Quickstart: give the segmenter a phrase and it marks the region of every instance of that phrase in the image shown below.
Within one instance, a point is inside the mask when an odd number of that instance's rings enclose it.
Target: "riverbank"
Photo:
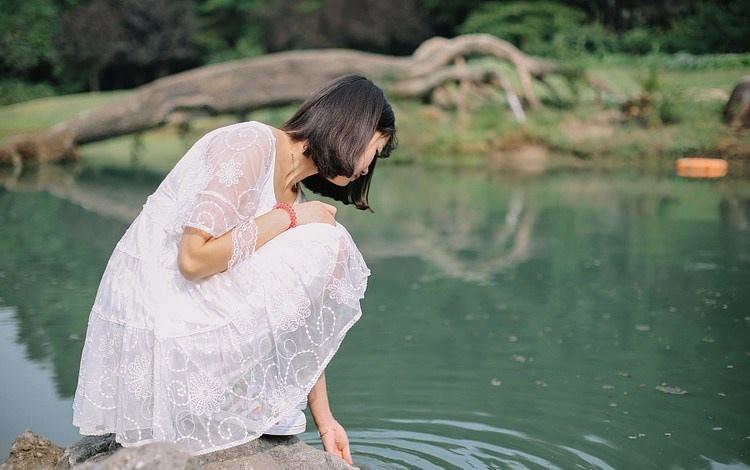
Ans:
[[[437,165],[474,166],[535,172],[560,166],[611,166],[672,167],[675,159],[685,156],[709,156],[730,159],[730,173],[746,174],[750,159],[750,132],[729,129],[721,121],[721,111],[734,85],[745,75],[750,75],[750,66],[744,56],[734,61],[723,59],[706,65],[683,63],[670,56],[659,59],[611,57],[604,59],[589,59],[585,64],[586,73],[607,86],[609,92],[603,94],[578,82],[571,87],[560,78],[550,81],[551,88],[538,87],[537,91],[544,105],[542,109],[527,112],[527,122],[517,122],[502,100],[469,96],[465,113],[447,105],[423,104],[412,101],[391,100],[396,112],[400,145],[392,161]],[[228,123],[254,119],[278,126],[293,112],[296,106],[260,110],[243,115],[195,118],[188,126],[171,125],[134,135],[124,136],[82,146],[81,155],[86,167],[140,170],[160,174],[167,172],[197,138],[209,130]],[[126,95],[127,91],[71,95],[39,99],[0,108],[0,139],[15,133],[43,129],[83,111],[115,100]]]

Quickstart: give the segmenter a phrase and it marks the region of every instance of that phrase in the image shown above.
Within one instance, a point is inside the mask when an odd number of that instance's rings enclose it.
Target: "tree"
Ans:
[[[82,5],[64,14],[61,19],[61,34],[59,40],[61,50],[68,64],[84,69],[88,77],[89,89],[93,91],[99,91],[100,87],[99,80],[100,73],[114,58],[122,41],[123,31],[118,15],[118,11],[109,0],[95,0],[88,4]]]
[[[3,0],[0,4],[0,72],[4,78],[14,77],[30,80],[37,79],[38,75],[49,76],[58,58],[54,42],[58,26],[57,19],[59,12],[55,2],[51,0]]]
[[[174,61],[191,59],[197,52],[194,45],[194,37],[196,27],[192,1],[187,0],[130,0],[126,2],[117,2],[118,15],[122,30],[122,34],[118,49],[117,60],[133,66],[142,71],[147,67],[155,67],[157,78],[169,74],[169,64]]]
[[[431,35],[430,18],[413,2],[405,2],[401,0],[384,0],[364,2],[354,2],[343,0],[281,0],[272,4],[266,11],[264,26],[265,32],[266,50],[270,52],[293,49],[329,48],[340,47],[355,48],[364,51],[401,54],[410,52],[422,41]],[[305,25],[294,29],[289,25]]]
[[[473,11],[459,28],[461,33],[488,33],[509,41],[521,49],[530,53],[550,55],[554,39],[561,34],[582,26],[586,19],[585,13],[581,10],[555,2],[545,1],[527,1],[503,2],[496,1],[486,3]]]

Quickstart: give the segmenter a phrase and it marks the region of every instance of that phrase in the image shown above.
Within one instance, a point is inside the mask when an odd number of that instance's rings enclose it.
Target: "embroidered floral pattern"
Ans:
[[[332,282],[327,287],[330,293],[330,297],[340,304],[345,303],[349,303],[355,299],[355,292],[354,288],[345,277],[340,279],[332,279]]]
[[[299,327],[311,313],[311,301],[307,296],[300,292],[286,290],[288,291],[281,291],[283,295],[275,294],[271,314],[273,324],[284,331],[293,330]]]
[[[152,392],[151,384],[152,380],[152,373],[150,361],[148,353],[140,355],[131,363],[126,365],[126,376],[125,380],[128,391],[138,398],[147,398],[151,396]]]
[[[232,253],[228,262],[228,269],[230,269],[238,263],[252,255],[255,251],[258,235],[258,228],[254,218],[249,218],[241,223],[233,229],[231,238],[232,240]]]
[[[234,185],[238,183],[243,173],[241,165],[238,161],[232,159],[221,163],[218,173],[217,171],[217,175],[221,182],[226,186]]]
[[[219,411],[224,400],[224,388],[222,382],[217,378],[212,378],[203,373],[190,373],[189,377],[188,386],[190,393],[190,406],[194,413],[198,415],[208,415]]]
[[[100,354],[104,356],[112,356],[115,352],[115,343],[116,339],[114,335],[110,334],[99,337],[98,346],[97,350]]]

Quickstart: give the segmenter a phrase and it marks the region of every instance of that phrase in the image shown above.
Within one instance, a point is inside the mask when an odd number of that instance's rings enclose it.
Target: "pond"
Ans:
[[[372,271],[360,321],[350,331],[326,372],[332,411],[347,430],[355,463],[364,468],[750,468],[750,180],[695,181],[635,172],[556,171],[532,177],[492,175],[482,172],[381,164],[371,186],[372,214],[341,207],[337,217],[351,232]],[[4,460],[14,437],[28,427],[64,446],[80,438],[71,423],[71,406],[89,310],[110,252],[159,180],[122,174],[51,169],[22,179],[0,194],[0,373],[4,382],[0,404],[0,454]],[[308,410],[308,429],[300,438],[322,450]]]

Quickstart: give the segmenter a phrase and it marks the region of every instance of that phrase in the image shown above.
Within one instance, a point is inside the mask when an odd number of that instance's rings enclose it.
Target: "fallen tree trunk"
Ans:
[[[423,42],[411,56],[390,56],[345,49],[299,50],[283,52],[202,67],[162,78],[138,88],[122,99],[79,114],[42,132],[15,135],[8,138],[0,149],[0,162],[20,163],[29,161],[42,162],[78,159],[77,146],[118,136],[151,129],[169,123],[186,121],[198,114],[240,113],[273,106],[283,105],[303,100],[326,81],[347,73],[357,73],[368,77],[384,88],[387,94],[408,98],[426,98],[433,89],[446,83],[460,81],[498,85],[506,94],[514,113],[519,120],[524,118],[519,96],[532,108],[540,106],[532,86],[532,78],[544,79],[545,75],[559,71],[558,63],[527,56],[508,42],[487,34],[469,34],[450,39],[436,37]],[[519,77],[523,92],[517,93],[497,67],[492,65],[472,66],[468,64],[459,68],[452,64],[456,58],[471,55],[490,56],[512,64]]]

